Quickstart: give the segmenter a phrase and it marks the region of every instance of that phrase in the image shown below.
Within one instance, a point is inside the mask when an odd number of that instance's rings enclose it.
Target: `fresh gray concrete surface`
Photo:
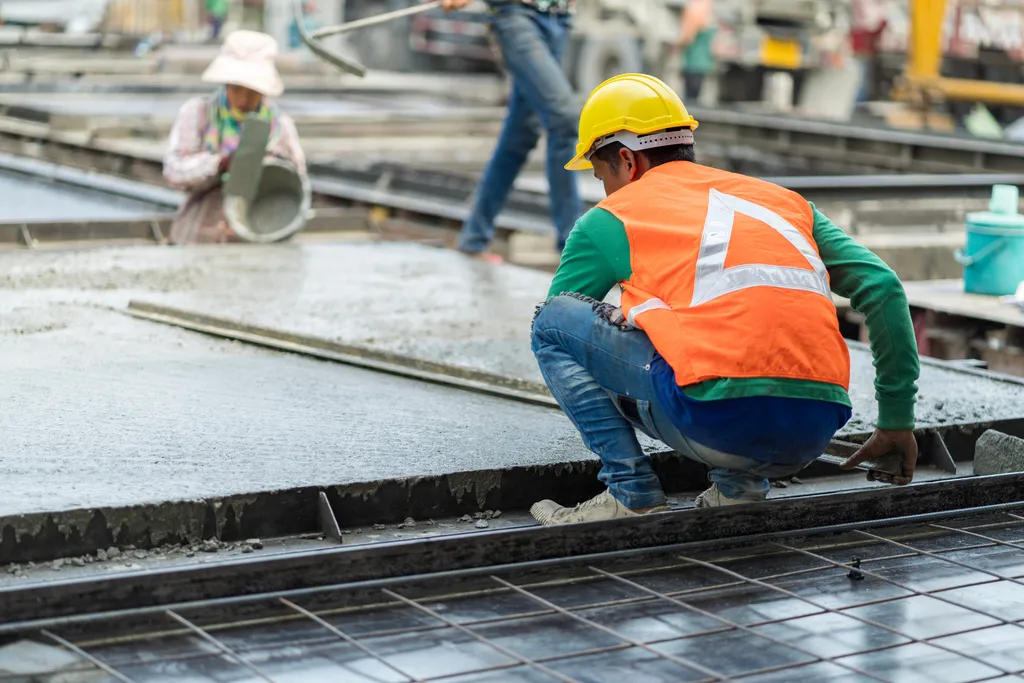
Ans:
[[[0,515],[97,506],[111,506],[479,469],[512,465],[554,463],[591,458],[568,421],[555,411],[253,348],[129,318],[122,312],[130,298],[171,291],[216,292],[246,285],[230,262],[256,267],[263,284],[302,299],[304,262],[321,250],[285,246],[267,249],[202,249],[144,248],[0,253],[0,404],[4,405],[0,449]],[[277,273],[261,271],[270,262]]]
[[[555,463],[590,458],[569,422],[555,411],[294,356],[269,352],[130,319],[116,312],[56,310],[52,329],[4,339],[4,381],[0,386],[0,403],[7,407],[0,456],[5,472],[0,481],[0,515],[84,507],[120,505],[493,468],[508,465]]]
[[[545,296],[550,275],[511,266],[493,267],[451,252],[405,244],[288,244],[260,247],[242,245],[187,248],[150,247],[0,252],[0,402],[4,405],[0,515],[84,507],[123,505],[516,465],[557,463],[591,458],[568,421],[555,411],[258,349],[129,318],[123,311],[132,298],[174,305],[234,320],[534,380],[540,379],[526,341],[534,305]],[[922,422],[975,421],[1015,416],[1021,409],[1020,388],[943,369],[925,368],[920,401]],[[856,418],[848,431],[867,430],[874,415],[869,359],[860,351],[854,353]]]
[[[550,280],[549,274],[510,266],[496,268],[453,253],[407,244],[365,244],[311,248],[283,247],[248,252],[243,248],[196,251],[193,265],[236,284],[229,288],[190,288],[154,296],[149,300],[238,323],[275,329],[287,333],[374,348],[538,382],[543,381],[529,348],[529,328],[536,304],[545,298]],[[1016,417],[1024,413],[1024,386],[980,377],[951,369],[925,365],[919,382],[918,419],[920,426],[939,426],[955,422],[979,422]],[[873,385],[874,371],[868,351],[856,348],[851,351],[852,371],[851,396],[856,414],[843,433],[870,431],[877,416]]]
[[[149,215],[166,211],[166,207],[61,183],[53,182],[28,175],[0,170],[0,203],[3,207],[1,222],[120,219]]]

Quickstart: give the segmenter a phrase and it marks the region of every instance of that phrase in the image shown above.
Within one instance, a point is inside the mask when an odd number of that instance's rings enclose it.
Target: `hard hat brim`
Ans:
[[[563,167],[567,170],[574,171],[581,171],[592,170],[593,166],[591,162],[585,158],[584,154],[578,154]]]

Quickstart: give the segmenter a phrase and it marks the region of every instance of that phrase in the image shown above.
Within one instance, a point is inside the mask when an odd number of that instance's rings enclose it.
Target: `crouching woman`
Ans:
[[[187,196],[172,225],[170,241],[175,244],[218,243],[239,241],[225,218],[222,180],[238,147],[244,120],[250,113],[271,122],[271,132],[266,156],[289,162],[302,177],[306,175],[306,164],[294,122],[279,111],[270,98],[281,96],[284,86],[275,64],[279,46],[270,35],[249,31],[236,31],[228,36],[219,55],[202,75],[202,80],[219,86],[211,95],[192,99],[182,107],[172,130],[164,164],[164,177],[172,187],[186,192]]]

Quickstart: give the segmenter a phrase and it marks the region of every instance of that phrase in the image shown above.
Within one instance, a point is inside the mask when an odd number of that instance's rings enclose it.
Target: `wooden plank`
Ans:
[[[904,286],[911,306],[949,315],[953,315],[1017,327],[1024,327],[1024,312],[1019,308],[1005,304],[997,297],[965,293],[963,289],[964,285],[962,280],[935,280],[931,281],[905,282]]]

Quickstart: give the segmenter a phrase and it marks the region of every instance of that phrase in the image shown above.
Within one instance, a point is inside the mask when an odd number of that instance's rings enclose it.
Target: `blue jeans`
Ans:
[[[508,4],[495,7],[492,25],[501,47],[506,65],[513,78],[507,114],[496,148],[478,187],[471,212],[462,229],[459,246],[463,252],[480,253],[486,249],[494,234],[494,221],[504,206],[515,181],[544,130],[547,136],[546,171],[549,188],[550,215],[557,232],[557,247],[560,251],[583,208],[575,176],[562,167],[575,155],[579,108],[571,86],[560,64],[569,36],[571,20],[568,16],[547,14],[519,5]]]
[[[656,397],[650,370],[656,351],[643,330],[612,324],[595,312],[595,302],[563,294],[546,302],[533,322],[532,348],[549,389],[581,434],[585,445],[599,457],[603,464],[599,477],[619,502],[632,509],[664,504],[665,497],[649,456],[643,452],[635,433],[636,428],[663,442],[679,454],[710,467],[709,478],[727,498],[764,500],[769,490],[768,478],[793,475],[805,465],[767,463],[717,451],[695,442],[675,428]]]

